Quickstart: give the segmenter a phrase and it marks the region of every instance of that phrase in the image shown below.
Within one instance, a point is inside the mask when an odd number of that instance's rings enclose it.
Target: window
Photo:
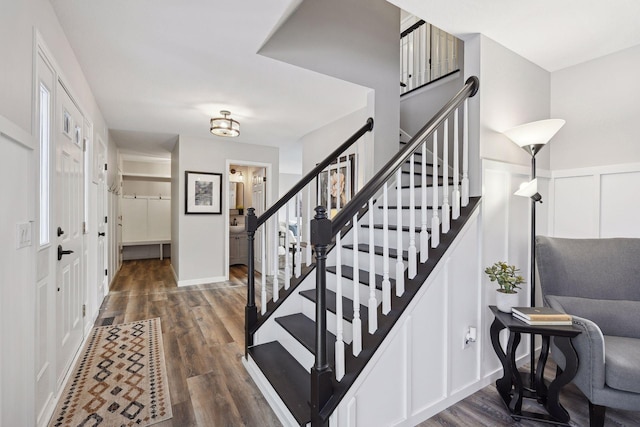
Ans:
[[[40,141],[40,219],[39,242],[41,246],[48,244],[50,239],[50,162],[50,146],[51,100],[50,91],[41,81],[40,86],[39,95],[40,129],[39,128]]]

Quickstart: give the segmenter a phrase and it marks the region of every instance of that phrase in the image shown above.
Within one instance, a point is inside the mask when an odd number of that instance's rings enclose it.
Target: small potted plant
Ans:
[[[518,305],[517,290],[521,287],[519,285],[525,282],[524,278],[518,274],[520,270],[513,265],[509,265],[505,262],[500,261],[485,269],[485,272],[488,276],[491,282],[498,282],[498,287],[497,291],[496,304],[499,310],[506,313],[511,313],[511,308]]]

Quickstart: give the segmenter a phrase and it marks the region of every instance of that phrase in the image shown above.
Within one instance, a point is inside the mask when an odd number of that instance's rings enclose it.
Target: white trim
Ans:
[[[273,183],[273,163],[258,162],[246,160],[242,160],[226,159],[224,177],[223,200],[229,200],[229,183],[234,181],[230,181],[230,168],[232,164],[238,166],[260,167],[265,168],[266,183],[265,188],[265,210],[273,203],[273,195],[272,191]],[[229,280],[229,270],[230,266],[229,261],[230,256],[229,239],[230,234],[229,225],[230,221],[229,214],[229,209],[224,209],[224,219],[225,223],[224,234],[224,248],[225,252],[224,261],[224,281]],[[269,259],[265,260],[269,265]],[[245,205],[245,216],[247,207]],[[266,253],[267,258],[269,252]]]
[[[34,139],[30,134],[17,125],[12,122],[4,116],[0,115],[0,134],[9,139],[30,150],[36,150],[36,145]]]
[[[216,276],[218,277],[203,278],[184,280],[178,280],[176,279],[178,287],[196,285],[223,282],[227,280],[224,276]],[[175,277],[175,270],[174,275]]]
[[[580,168],[555,170],[551,172],[551,178],[577,177],[582,176],[602,175],[609,174],[636,172],[640,171],[640,163],[634,163],[616,164],[612,165],[596,166]]]

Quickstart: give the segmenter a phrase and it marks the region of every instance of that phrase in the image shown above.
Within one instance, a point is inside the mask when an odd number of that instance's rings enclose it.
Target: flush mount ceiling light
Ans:
[[[215,135],[219,136],[228,137],[236,137],[240,135],[240,125],[238,121],[234,120],[229,117],[231,113],[225,110],[223,110],[219,113],[225,117],[212,118],[210,121],[210,132]]]

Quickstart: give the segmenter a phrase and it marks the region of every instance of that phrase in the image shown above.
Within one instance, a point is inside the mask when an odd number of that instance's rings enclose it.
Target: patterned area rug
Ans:
[[[93,329],[62,394],[50,423],[49,427],[68,426],[101,426],[105,427],[146,426],[171,418],[172,414],[163,349],[160,319],[157,318],[130,323],[97,327]]]

